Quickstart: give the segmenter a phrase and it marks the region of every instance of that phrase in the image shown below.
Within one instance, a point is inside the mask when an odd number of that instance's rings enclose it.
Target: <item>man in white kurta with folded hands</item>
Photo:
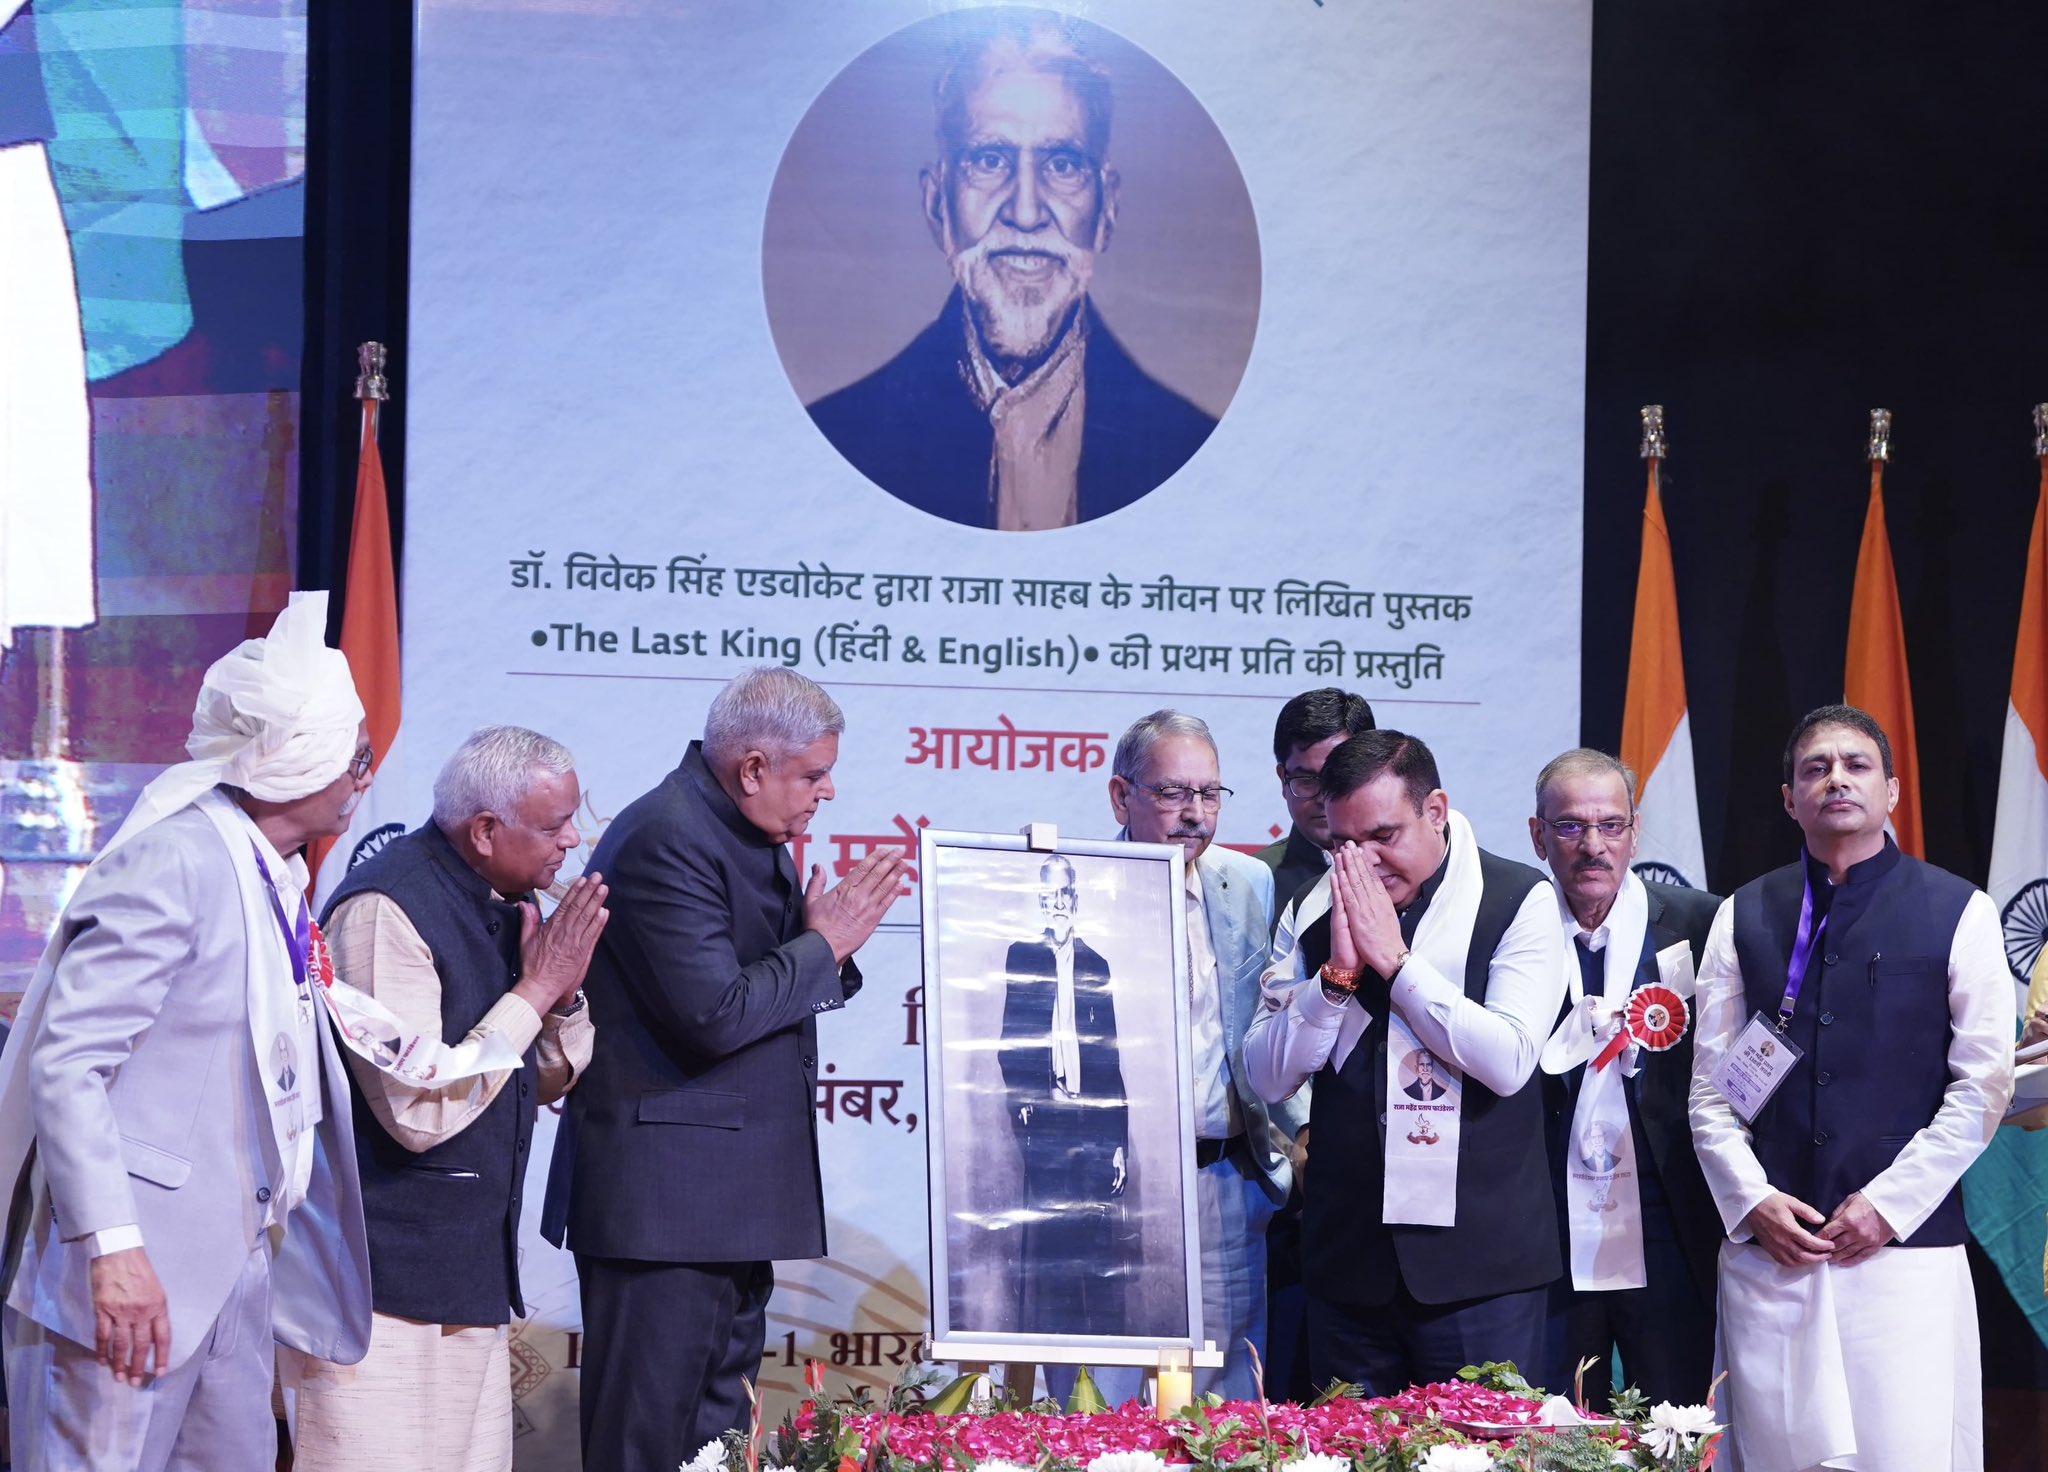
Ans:
[[[1866,712],[1837,704],[1802,717],[1786,747],[1783,803],[1806,837],[1800,860],[1742,887],[1719,909],[1701,961],[1691,1116],[1695,1146],[1729,1238],[1720,1253],[1718,1357],[1730,1375],[1723,1399],[1736,1471],[1975,1472],[1984,1466],[1978,1333],[1958,1181],[1997,1129],[2011,1092],[2015,1007],[1993,903],[1968,882],[1902,854],[1885,827],[1899,790],[1886,735]]]

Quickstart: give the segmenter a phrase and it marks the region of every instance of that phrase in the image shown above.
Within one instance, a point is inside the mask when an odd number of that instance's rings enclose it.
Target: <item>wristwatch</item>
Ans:
[[[584,1008],[586,1001],[584,990],[579,987],[566,1006],[557,1006],[549,1009],[549,1015],[560,1018],[573,1017]]]

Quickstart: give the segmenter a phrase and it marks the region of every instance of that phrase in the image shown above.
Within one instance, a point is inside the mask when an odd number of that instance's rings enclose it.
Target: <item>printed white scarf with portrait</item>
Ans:
[[[1627,868],[1606,920],[1588,936],[1588,948],[1604,954],[1602,995],[1586,995],[1576,953],[1581,927],[1559,900],[1573,953],[1569,984],[1571,1006],[1542,1050],[1541,1067],[1554,1075],[1585,1064],[1566,1144],[1564,1162],[1572,1283],[1581,1292],[1645,1287],[1646,1283],[1638,1165],[1624,1080],[1640,1068],[1641,1049],[1631,1042],[1602,1068],[1591,1061],[1623,1026],[1623,1012],[1632,991],[1648,922],[1648,892]]]
[[[1389,1015],[1385,1108],[1383,1218],[1384,1223],[1447,1226],[1455,1224],[1463,1076],[1452,1062],[1429,1053],[1395,1009]],[[1482,885],[1476,838],[1465,816],[1453,809],[1448,816],[1449,854],[1444,877],[1416,928],[1410,952],[1462,987]],[[1297,939],[1330,909],[1331,870],[1286,913],[1274,944],[1275,965],[1301,968]],[[1346,1006],[1328,1062],[1341,1071],[1373,1019],[1362,1005]],[[1425,1056],[1431,1060],[1432,1082],[1423,1084],[1414,1065]]]

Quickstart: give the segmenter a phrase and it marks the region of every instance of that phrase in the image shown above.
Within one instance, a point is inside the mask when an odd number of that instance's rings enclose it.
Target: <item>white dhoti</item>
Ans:
[[[301,1472],[407,1472],[428,1467],[437,1472],[509,1472],[513,1458],[513,1406],[508,1327],[427,1324],[376,1313],[367,1355],[359,1365],[339,1366],[293,1354],[286,1379],[297,1391],[294,1466]]]
[[[81,317],[70,246],[44,147],[38,142],[0,148],[0,314],[0,650],[9,646],[15,628],[23,626],[80,627],[95,621],[90,415]],[[11,8],[0,2],[0,22]]]
[[[1781,1268],[1757,1245],[1724,1243],[1720,1256],[1717,1360],[1730,1374],[1717,1407],[1732,1430],[1723,1463],[1734,1472],[1803,1472],[1823,1468],[1862,1472],[1981,1472],[1983,1465],[1981,1377],[1974,1291],[1963,1247],[1886,1248],[1850,1267]]]

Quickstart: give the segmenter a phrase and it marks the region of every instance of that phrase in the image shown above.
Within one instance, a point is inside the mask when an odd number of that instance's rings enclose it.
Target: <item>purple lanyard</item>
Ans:
[[[1794,1014],[1813,955],[1824,934],[1826,919],[1824,915],[1817,927],[1814,921],[1814,893],[1803,853],[1801,862],[1804,879],[1804,887],[1800,917],[1787,973],[1787,982],[1779,1008],[1777,1030],[1782,1034],[1787,1030]]]
[[[296,988],[303,990],[307,984],[310,931],[306,907],[302,904],[297,913],[296,925],[287,920],[273,880],[260,850],[252,841],[252,849],[276,918],[284,937],[292,963]]]

